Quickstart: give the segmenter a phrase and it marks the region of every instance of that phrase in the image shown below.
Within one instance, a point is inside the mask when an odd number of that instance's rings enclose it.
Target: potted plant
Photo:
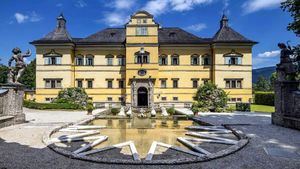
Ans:
[[[91,115],[92,115],[92,111],[94,110],[94,106],[92,101],[90,99],[87,103],[86,109],[88,113],[86,114]]]

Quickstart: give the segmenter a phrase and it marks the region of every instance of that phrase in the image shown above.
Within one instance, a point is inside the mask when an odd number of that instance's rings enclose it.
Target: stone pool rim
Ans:
[[[74,123],[74,122],[70,123],[57,127],[56,127],[45,133],[42,139],[43,143],[49,148],[55,152],[69,158],[74,159],[92,162],[99,163],[113,164],[144,165],[164,165],[185,164],[210,161],[219,158],[221,158],[234,153],[238,151],[247,145],[249,141],[249,139],[246,135],[241,132],[243,131],[237,131],[233,129],[227,125],[222,125],[226,128],[232,131],[235,136],[239,139],[237,144],[231,146],[226,149],[202,157],[186,158],[175,159],[159,160],[155,160],[147,161],[143,159],[140,161],[128,160],[126,159],[106,158],[87,156],[80,156],[72,152],[56,146],[55,144],[50,143],[51,136],[55,133],[59,131],[60,129],[65,128],[72,125],[78,125],[87,124],[94,120],[99,119],[106,119],[105,115],[98,114],[88,118],[79,121]],[[127,118],[117,117],[114,119],[129,119]],[[199,119],[195,120],[191,119],[197,123],[199,123]],[[213,125],[212,124],[205,122],[202,123]],[[100,112],[103,113],[108,110]],[[172,149],[175,151],[177,150]]]

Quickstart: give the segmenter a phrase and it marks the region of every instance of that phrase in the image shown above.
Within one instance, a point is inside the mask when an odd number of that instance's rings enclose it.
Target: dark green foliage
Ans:
[[[195,98],[195,101],[192,107],[193,112],[213,111],[220,112],[225,110],[227,104],[228,98],[228,97],[227,93],[223,90],[219,88],[214,84],[210,83],[206,83],[206,84],[200,86],[197,91]]]
[[[175,114],[175,110],[174,107],[170,107],[172,108],[168,108],[167,111],[169,115],[174,115]]]
[[[0,84],[3,84],[7,83],[7,77],[8,71],[8,67],[4,65],[0,65]]]
[[[79,105],[67,103],[36,103],[38,102],[24,100],[23,106],[27,108],[36,109],[44,110],[45,109],[69,109],[74,110],[81,109],[81,107]]]
[[[120,111],[120,109],[118,108],[111,108],[111,112],[113,115],[117,115]]]
[[[272,75],[270,77],[270,87],[273,92],[274,89],[275,82],[277,78],[277,73],[276,72],[272,73]]]
[[[257,91],[269,91],[271,90],[271,86],[270,81],[265,78],[266,77],[260,76],[258,79],[257,83],[254,84],[254,90]]]
[[[58,97],[52,102],[55,103],[66,103],[75,104],[82,108],[85,108],[87,105],[88,100],[88,96],[84,89],[80,88],[66,88],[59,92]]]
[[[29,63],[25,69],[24,74],[21,76],[19,81],[27,87],[30,88],[35,88],[36,86],[36,59],[35,59]]]
[[[250,112],[251,110],[251,104],[249,103],[236,103],[236,110],[239,111],[246,112]]]
[[[274,106],[274,101],[275,97],[274,92],[255,92],[255,104],[260,105],[265,105]]]
[[[95,108],[92,101],[90,100],[88,100],[86,108],[86,110],[91,111],[93,111]]]
[[[287,27],[289,31],[293,31],[297,36],[300,36],[300,1],[298,0],[286,0],[286,1],[281,3],[281,8],[285,11],[289,12],[293,20],[291,23],[289,23],[288,27]]]

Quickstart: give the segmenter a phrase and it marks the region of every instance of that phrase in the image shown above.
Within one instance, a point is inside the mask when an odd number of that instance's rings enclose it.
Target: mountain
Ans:
[[[252,74],[253,78],[252,77],[252,82],[255,83],[257,82],[259,76],[262,76],[266,78],[267,79],[269,79],[272,73],[276,71],[276,67],[274,66],[272,67],[267,67],[255,69],[252,70]]]

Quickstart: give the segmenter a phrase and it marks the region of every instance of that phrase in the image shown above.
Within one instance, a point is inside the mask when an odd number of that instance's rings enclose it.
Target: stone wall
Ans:
[[[275,113],[272,114],[272,124],[274,124],[282,126],[296,129],[300,129],[300,93],[299,88],[300,82],[298,81],[276,81],[275,84]]]
[[[0,102],[0,128],[3,127],[16,124],[23,123],[25,122],[25,115],[23,112],[23,103],[24,89],[22,85],[3,85],[2,87],[1,85]]]

